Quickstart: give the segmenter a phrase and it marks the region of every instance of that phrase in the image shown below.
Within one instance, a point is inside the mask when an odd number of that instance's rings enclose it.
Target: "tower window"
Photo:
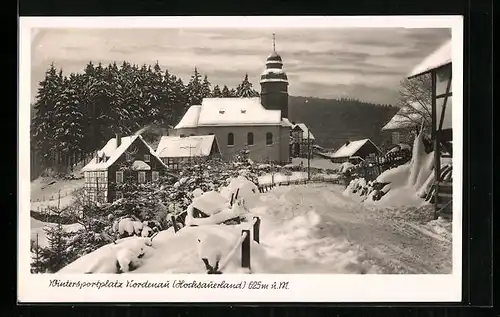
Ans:
[[[230,132],[229,134],[228,132],[227,145],[230,146],[234,146],[234,134]]]
[[[254,134],[251,132],[250,131],[247,135],[247,144],[249,145],[253,145],[254,143]]]
[[[273,143],[273,134],[270,132],[269,131],[266,135],[266,145],[272,145]]]

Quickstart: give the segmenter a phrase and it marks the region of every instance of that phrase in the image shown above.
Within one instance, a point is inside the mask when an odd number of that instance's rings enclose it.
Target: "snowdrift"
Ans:
[[[241,230],[248,228],[243,225],[207,225],[198,227],[186,227],[176,233],[172,229],[164,230],[151,240],[137,237],[131,237],[120,240],[115,244],[109,244],[95,251],[80,258],[62,269],[58,273],[80,274],[85,273],[180,273],[186,274],[193,273],[202,274],[206,273],[206,268],[202,258],[206,258],[211,264],[218,259],[225,263],[222,273],[246,273],[241,268],[241,245],[237,244],[241,237]],[[255,242],[251,236],[251,268],[253,273],[279,273],[278,265],[283,265],[283,261],[278,258],[271,257],[266,251],[266,247]],[[134,269],[127,272],[127,263]]]
[[[389,207],[400,207],[419,206],[427,203],[423,199],[429,191],[434,179],[434,152],[426,153],[423,138],[424,134],[422,132],[415,138],[411,161],[403,165],[387,170],[377,177],[377,178],[371,185],[359,179],[353,179],[344,192],[347,195],[357,194],[366,196],[365,202],[370,204],[383,205]],[[443,165],[450,164],[445,161]]]

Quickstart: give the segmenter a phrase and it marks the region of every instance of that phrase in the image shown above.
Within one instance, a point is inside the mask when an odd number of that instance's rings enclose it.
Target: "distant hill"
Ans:
[[[348,140],[353,140],[365,138],[369,138],[377,144],[383,141],[384,136],[381,132],[382,127],[396,114],[398,108],[388,105],[373,104],[352,99],[323,99],[317,98],[289,96],[289,116],[290,121],[305,123],[314,135],[318,144],[323,147],[337,149]]]

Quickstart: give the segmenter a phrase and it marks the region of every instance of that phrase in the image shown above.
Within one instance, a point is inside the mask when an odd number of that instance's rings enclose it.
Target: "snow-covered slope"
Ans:
[[[71,204],[73,200],[73,191],[84,187],[84,178],[79,179],[67,180],[57,179],[50,177],[40,177],[31,182],[30,194],[31,206],[31,210],[37,210],[49,206],[56,206],[60,203],[60,208]],[[61,196],[60,202],[58,203],[59,192]]]

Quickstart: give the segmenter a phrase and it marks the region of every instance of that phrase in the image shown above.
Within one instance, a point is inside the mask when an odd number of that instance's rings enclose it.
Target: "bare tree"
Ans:
[[[415,126],[419,126],[423,124],[425,131],[430,131],[432,119],[432,83],[430,74],[420,76],[409,79],[404,79],[401,83],[399,94],[399,98],[397,106],[401,109],[397,114],[413,125]]]

